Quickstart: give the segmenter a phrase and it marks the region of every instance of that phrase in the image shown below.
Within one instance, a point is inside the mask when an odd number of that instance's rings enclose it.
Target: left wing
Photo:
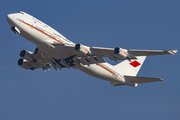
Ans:
[[[119,47],[113,48],[115,49],[111,48],[95,47],[91,47],[80,44],[68,44],[64,45],[56,44],[55,46],[62,50],[70,55],[75,55],[87,57],[88,56],[93,56],[110,57],[108,58],[115,61],[119,60],[134,59],[136,59],[136,56],[144,56],[157,55],[174,54],[179,51],[175,50],[170,51],[154,50],[139,50],[123,49]]]
[[[115,49],[111,48],[107,48],[95,47],[91,47],[92,50],[96,51],[102,55],[103,56],[108,56],[108,54],[114,54],[118,55],[118,53],[123,52],[125,53],[123,54],[128,54],[131,56],[129,57],[136,56],[143,56],[158,55],[173,54],[177,53],[179,51],[175,50],[170,51],[154,50],[133,50],[129,49],[128,51],[128,49],[124,49],[117,47]]]
[[[155,55],[159,55],[172,54],[172,55],[178,52],[177,50],[168,51],[156,50],[128,50],[128,52],[135,55],[136,56],[146,56]]]

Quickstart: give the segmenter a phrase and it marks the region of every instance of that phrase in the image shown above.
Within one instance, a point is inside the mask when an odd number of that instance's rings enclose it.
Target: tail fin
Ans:
[[[135,57],[138,59],[134,60],[130,60],[132,61],[126,60],[125,60],[118,64],[114,66],[116,70],[122,73],[123,73],[124,76],[136,76],[140,69],[143,64],[144,60],[145,62],[146,56],[141,56],[139,57]]]

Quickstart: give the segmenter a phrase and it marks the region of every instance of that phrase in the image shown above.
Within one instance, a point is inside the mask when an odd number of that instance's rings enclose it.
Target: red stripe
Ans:
[[[115,74],[115,73],[104,66],[100,64],[97,64],[108,71],[119,78],[120,77]]]
[[[17,19],[15,20],[17,20],[35,29],[44,34],[58,42],[62,44],[64,43],[58,40],[52,36],[37,28],[21,20]]]
[[[174,54],[176,53],[174,51],[170,51]]]

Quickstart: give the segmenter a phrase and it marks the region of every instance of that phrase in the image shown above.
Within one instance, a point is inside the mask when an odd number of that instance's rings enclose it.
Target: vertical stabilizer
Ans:
[[[120,72],[121,74],[122,72],[124,76],[136,76],[140,69],[143,64],[144,60],[145,62],[146,56],[141,56],[139,57],[135,57],[138,59],[134,60],[130,60],[132,61],[126,60],[125,60],[118,64],[114,66],[116,70]]]

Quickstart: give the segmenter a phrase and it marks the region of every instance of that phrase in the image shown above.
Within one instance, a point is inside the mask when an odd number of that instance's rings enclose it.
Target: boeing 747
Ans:
[[[81,44],[76,44],[72,42],[51,27],[34,17],[24,12],[20,11],[20,12],[6,15],[6,18],[13,32],[18,34],[36,45],[37,47],[34,52],[31,52],[23,49],[20,53],[21,58],[18,61],[18,65],[25,69],[34,70],[40,68],[44,71],[53,67],[55,70],[65,68],[73,68],[78,69],[94,77],[109,81],[111,82],[111,85],[117,86],[122,85],[126,85],[130,86],[137,87],[138,83],[144,83],[151,82],[162,81],[162,79],[158,78],[138,77],[136,76],[146,58],[146,56],[155,55],[176,54],[177,50],[166,51],[160,50],[138,50],[124,49],[120,47],[110,48],[96,47],[92,47]],[[111,61],[112,60],[116,62],[119,60],[123,60],[122,62],[115,64],[117,65],[112,65],[105,61],[104,57],[108,57]]]

